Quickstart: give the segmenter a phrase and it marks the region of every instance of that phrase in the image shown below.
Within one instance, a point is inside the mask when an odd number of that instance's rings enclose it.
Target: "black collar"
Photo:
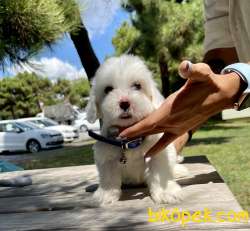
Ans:
[[[144,137],[140,137],[132,140],[122,139],[120,140],[108,138],[96,133],[91,130],[88,130],[88,135],[93,138],[99,141],[122,148],[124,150],[130,149],[134,149],[140,146],[142,143],[144,139]]]

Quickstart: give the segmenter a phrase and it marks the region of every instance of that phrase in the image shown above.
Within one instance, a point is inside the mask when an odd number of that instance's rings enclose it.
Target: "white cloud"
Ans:
[[[29,65],[27,64],[15,65],[10,68],[9,67],[7,71],[12,75],[16,75],[18,73],[27,71],[28,72],[34,72],[39,75],[46,77],[47,77],[53,81],[54,81],[59,78],[64,78],[69,80],[73,80],[77,79],[81,77],[85,77],[86,79],[86,74],[83,68],[79,69],[78,69],[69,63],[68,62],[64,62],[56,57],[50,58],[48,58],[44,57],[39,60],[31,60]]]
[[[79,0],[80,2],[80,6],[81,4],[83,9],[82,14],[82,16],[84,23],[88,30],[90,37],[94,35],[99,35],[104,33],[106,29],[112,21],[114,16],[116,12],[120,7],[121,1],[123,0]]]

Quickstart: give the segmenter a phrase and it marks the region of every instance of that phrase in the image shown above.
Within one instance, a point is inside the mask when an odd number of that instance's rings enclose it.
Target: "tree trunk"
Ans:
[[[94,52],[89,39],[88,33],[84,25],[81,20],[81,26],[77,32],[70,33],[70,36],[72,40],[80,58],[82,64],[86,72],[87,76],[89,80],[90,81],[94,75],[100,64]]]
[[[159,66],[161,75],[160,78],[161,76],[162,88],[162,93],[165,98],[169,95],[170,91],[169,73],[168,64],[163,57],[159,59]]]
[[[11,105],[10,108],[11,113],[12,115],[12,119],[16,119],[15,111],[14,106],[15,105]]]

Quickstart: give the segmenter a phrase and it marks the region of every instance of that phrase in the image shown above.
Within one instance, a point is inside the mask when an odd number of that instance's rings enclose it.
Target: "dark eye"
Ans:
[[[104,89],[104,93],[107,94],[113,90],[113,87],[112,86],[108,86]]]
[[[140,90],[142,88],[140,83],[135,83],[132,85],[132,89],[133,88],[136,90]]]

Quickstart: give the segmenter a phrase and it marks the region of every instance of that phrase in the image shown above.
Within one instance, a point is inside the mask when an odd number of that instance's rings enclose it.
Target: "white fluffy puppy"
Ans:
[[[115,128],[119,129],[126,128],[144,118],[155,109],[159,107],[163,100],[163,98],[157,89],[151,75],[151,73],[140,58],[130,55],[121,55],[123,56],[109,58],[100,67],[95,75],[87,110],[88,121],[93,122],[100,118],[103,123],[101,131],[102,136],[110,136],[110,130]],[[126,151],[127,164],[120,163],[121,152],[121,148],[99,141],[94,146],[94,156],[99,174],[99,178],[100,182],[98,190],[94,194],[100,204],[108,204],[119,200],[121,193],[121,187],[122,183],[129,184],[138,184],[146,182],[153,200],[158,203],[175,203],[181,200],[181,188],[173,179],[175,175],[183,175],[187,174],[185,167],[176,164],[176,151],[172,143],[160,153],[152,157],[150,161],[144,162],[144,153],[154,144],[159,140],[160,135],[152,135],[145,138],[143,142],[139,147]]]

